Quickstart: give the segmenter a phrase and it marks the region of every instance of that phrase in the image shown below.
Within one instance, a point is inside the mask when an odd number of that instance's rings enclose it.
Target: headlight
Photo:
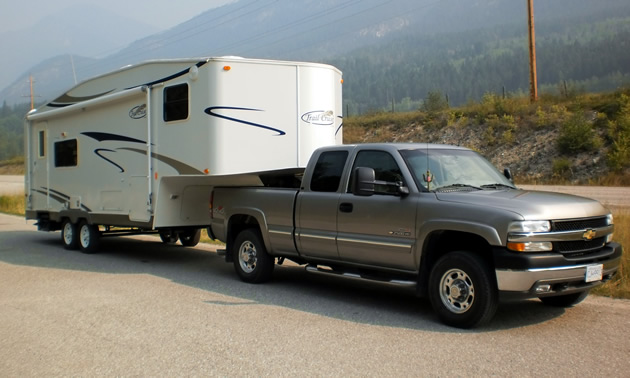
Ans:
[[[514,251],[521,252],[544,252],[553,250],[553,244],[550,242],[538,242],[516,241],[509,241],[510,237],[510,234],[522,234],[545,233],[551,231],[551,223],[548,221],[543,221],[527,220],[525,221],[515,221],[510,224],[508,230],[508,239],[507,248]]]
[[[607,224],[608,225],[613,225],[614,223],[613,215],[612,214],[608,214],[606,218]]]
[[[511,223],[508,229],[508,233],[526,233],[545,232],[549,232],[551,229],[551,225],[549,221],[517,221]]]

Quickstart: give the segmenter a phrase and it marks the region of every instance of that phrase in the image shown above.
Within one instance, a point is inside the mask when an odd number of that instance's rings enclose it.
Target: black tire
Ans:
[[[84,253],[90,254],[94,253],[98,250],[98,246],[100,237],[98,226],[89,224],[84,220],[79,223],[78,230],[78,241],[80,250]]]
[[[471,252],[458,251],[449,253],[438,260],[431,270],[429,280],[429,297],[433,307],[442,322],[453,327],[464,328],[472,328],[483,325],[491,320],[495,313],[498,306],[498,291],[494,274],[486,262],[478,256]]]
[[[232,249],[234,267],[236,272],[243,281],[250,283],[262,283],[270,280],[272,275],[275,264],[275,259],[267,253],[260,232],[255,229],[245,229],[238,234],[233,244],[233,251]]]
[[[159,230],[159,235],[163,243],[168,244],[175,244],[178,240],[179,238],[177,234],[171,230],[161,230],[160,232]]]
[[[545,305],[565,308],[574,306],[583,301],[588,295],[589,291],[587,291],[557,296],[549,297],[541,297],[540,299]]]
[[[79,248],[79,242],[78,238],[77,225],[72,223],[69,219],[65,219],[62,224],[61,233],[61,238],[64,248],[70,250],[75,250]]]
[[[179,238],[182,245],[188,247],[193,247],[197,245],[199,243],[201,235],[201,229],[195,229],[197,230],[192,230],[183,232],[179,234]]]

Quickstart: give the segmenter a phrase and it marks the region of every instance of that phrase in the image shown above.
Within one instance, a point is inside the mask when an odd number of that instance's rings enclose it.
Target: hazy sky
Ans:
[[[48,15],[77,4],[92,4],[130,18],[139,20],[162,29],[167,29],[191,18],[206,10],[228,3],[234,0],[99,0],[0,0],[0,32],[25,29],[33,25]]]

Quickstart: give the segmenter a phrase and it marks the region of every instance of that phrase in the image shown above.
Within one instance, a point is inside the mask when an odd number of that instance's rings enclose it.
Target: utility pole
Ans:
[[[534,15],[533,0],[527,0],[528,6],[528,18],[529,40],[529,67],[530,75],[529,79],[530,85],[530,101],[535,103],[538,99],[537,76],[536,60],[535,37],[534,19]]]

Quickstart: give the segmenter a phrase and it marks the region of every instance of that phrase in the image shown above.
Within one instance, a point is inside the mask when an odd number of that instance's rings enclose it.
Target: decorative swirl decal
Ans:
[[[120,173],[123,173],[125,170],[119,165],[113,161],[106,157],[101,154],[102,151],[115,153],[116,151],[109,149],[99,148],[101,149],[95,149],[94,152],[96,155],[113,165],[120,169]]]
[[[208,115],[227,120],[264,129],[279,133],[275,136],[281,136],[286,135],[286,132],[272,127],[248,121],[219,114],[216,113],[215,110],[231,110],[252,111],[259,112],[264,110],[248,108],[232,107],[228,107],[218,106],[216,107],[210,107],[204,110]]]

